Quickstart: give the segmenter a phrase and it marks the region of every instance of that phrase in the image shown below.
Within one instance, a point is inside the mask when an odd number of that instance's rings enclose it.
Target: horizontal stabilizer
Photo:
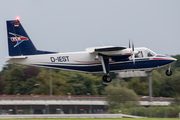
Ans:
[[[26,59],[28,57],[26,56],[12,56],[8,57],[5,58],[9,59]]]

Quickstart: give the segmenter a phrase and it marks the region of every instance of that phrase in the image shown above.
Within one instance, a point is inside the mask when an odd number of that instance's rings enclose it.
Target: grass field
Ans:
[[[37,119],[0,119],[1,120],[179,120],[179,118],[56,118],[52,119],[48,118],[50,119],[46,118],[41,118]]]

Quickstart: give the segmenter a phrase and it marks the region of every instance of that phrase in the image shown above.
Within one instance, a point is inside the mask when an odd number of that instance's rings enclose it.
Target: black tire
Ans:
[[[166,74],[167,76],[171,76],[172,75],[172,71],[168,69],[167,71],[166,69]]]
[[[105,75],[102,77],[103,81],[108,83],[112,81],[112,79],[109,75]]]

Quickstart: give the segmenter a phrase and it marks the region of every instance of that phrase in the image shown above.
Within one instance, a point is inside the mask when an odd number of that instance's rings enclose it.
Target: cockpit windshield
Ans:
[[[144,51],[144,56],[147,57],[152,57],[156,55],[154,52],[148,49]]]
[[[141,58],[152,57],[156,56],[156,53],[155,53],[151,50],[147,48],[139,48],[135,49],[135,50],[134,54],[135,53],[134,57],[136,58],[140,58],[141,60]],[[131,57],[132,57],[132,56],[131,55]]]

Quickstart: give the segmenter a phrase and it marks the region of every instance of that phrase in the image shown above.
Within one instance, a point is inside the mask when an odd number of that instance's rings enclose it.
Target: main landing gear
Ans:
[[[108,83],[112,81],[112,78],[107,74],[105,74],[102,78],[104,82],[108,82]]]

